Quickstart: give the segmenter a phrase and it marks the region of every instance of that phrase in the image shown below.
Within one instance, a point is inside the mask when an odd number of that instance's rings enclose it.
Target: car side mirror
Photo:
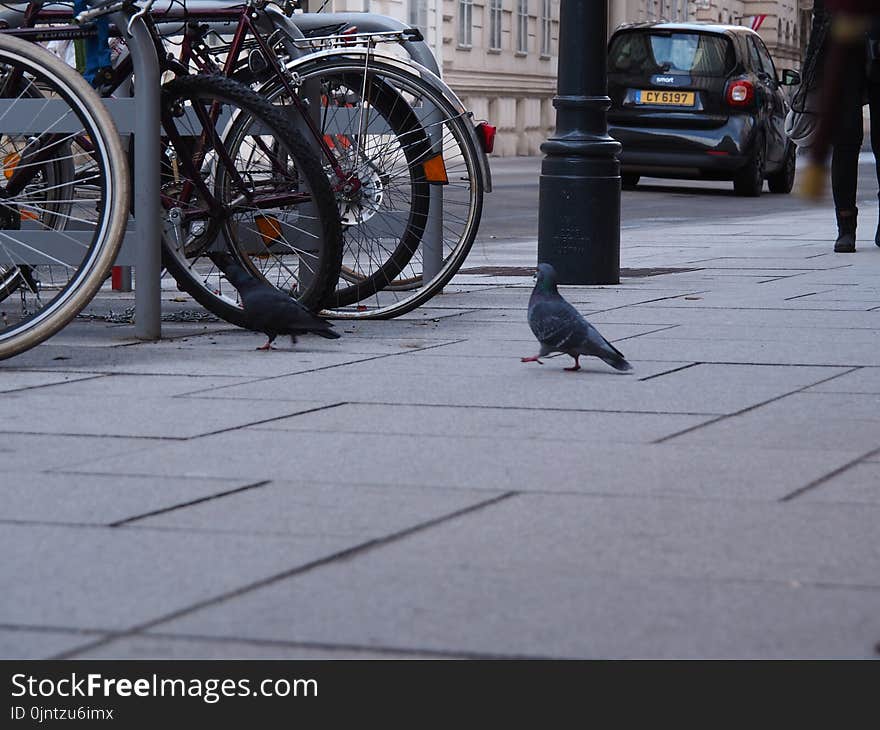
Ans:
[[[801,77],[799,73],[790,69],[783,69],[782,74],[781,85],[790,86],[800,85],[801,81]]]

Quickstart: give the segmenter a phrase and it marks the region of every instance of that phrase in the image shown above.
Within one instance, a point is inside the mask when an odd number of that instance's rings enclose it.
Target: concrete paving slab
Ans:
[[[198,414],[194,413],[191,400],[180,398],[147,397],[119,398],[114,400],[83,396],[30,395],[26,398],[13,393],[4,396],[5,419],[0,428],[0,434],[6,429],[28,433],[125,436],[160,438],[190,438],[224,429],[235,428],[328,405],[327,401],[275,402],[261,402],[258,408],[247,407],[242,404],[222,399],[214,399],[201,404]]]
[[[101,630],[122,630],[317,559],[350,546],[352,541],[337,537],[305,538],[194,533],[136,528],[102,528],[6,524],[0,532],[0,552],[5,556],[0,566],[0,582],[4,587],[4,599],[0,604],[0,624],[48,625]]]
[[[49,386],[86,380],[97,377],[91,374],[58,372],[22,371],[6,370],[0,372],[0,393],[5,393],[28,389],[34,389]]]
[[[155,442],[144,439],[117,437],[108,438],[71,435],[57,435],[25,434],[8,432],[0,435],[0,442],[3,455],[4,472],[19,472],[15,477],[29,484],[42,479],[42,472],[55,468],[74,468],[83,463],[104,456],[131,454],[141,449],[150,448]]]
[[[670,337],[665,339],[634,338],[628,346],[634,359],[660,359],[670,357],[682,360],[722,363],[740,363],[843,366],[875,366],[880,364],[880,349],[873,343],[844,341],[829,349],[819,348],[810,337],[800,342],[763,342],[759,341],[718,339],[697,341]]]
[[[869,344],[880,348],[880,331],[873,329],[860,329],[818,328],[814,326],[803,326],[799,327],[782,325],[770,326],[725,324],[723,330],[725,339],[741,342],[784,342],[807,343],[815,347],[820,340],[825,348],[848,343],[860,343]],[[669,338],[695,340],[710,340],[718,336],[720,328],[716,326],[685,323],[674,326],[674,330],[659,330],[650,331],[650,325],[640,325],[646,329],[639,337],[664,340]]]
[[[662,302],[649,305],[639,305],[614,311],[614,321],[650,324],[689,323],[702,325],[737,326],[788,326],[845,329],[865,328],[874,329],[880,327],[880,312],[843,312],[823,310],[798,310],[775,308],[760,310],[737,307],[727,308],[718,308],[694,306],[693,308],[669,307]],[[604,321],[599,315],[594,315],[590,320],[596,323]]]
[[[674,442],[690,444],[709,444],[724,443],[736,446],[795,450],[855,450],[867,452],[880,447],[880,394],[816,393],[792,395],[743,414],[710,424],[675,438]]]
[[[72,396],[93,398],[96,402],[105,399],[117,399],[118,404],[133,398],[154,397],[171,397],[187,393],[196,388],[204,389],[247,382],[247,376],[207,376],[128,374],[113,373],[90,376],[83,375],[81,378],[57,383],[47,383],[52,390],[44,390],[42,394],[51,398]]]
[[[0,487],[0,501],[3,505],[0,521],[22,521],[68,523],[109,524],[173,506],[240,488],[252,483],[244,479],[185,479],[111,476],[43,473],[38,476],[26,471],[7,471]]]
[[[356,561],[305,574],[163,625],[162,631],[298,641],[331,642],[412,650],[442,650],[486,655],[585,658],[870,658],[880,630],[880,592],[856,589],[807,586],[793,582],[761,582],[626,576],[591,573],[584,566],[590,555],[550,550],[544,563],[519,541],[507,539],[488,553],[474,553],[472,543],[448,543],[447,560],[438,560],[436,534],[427,534],[359,557]]]
[[[346,404],[341,406],[252,427],[272,431],[341,432],[392,435],[479,436],[502,436],[507,433],[516,438],[540,440],[601,441],[631,443],[648,443],[706,422],[713,417],[684,415],[549,411],[509,408],[476,408],[445,406],[427,407],[421,406],[366,404]]]
[[[363,541],[379,538],[478,504],[492,497],[492,491],[436,489],[417,486],[404,488],[287,482],[277,481],[263,487],[140,520],[138,526],[256,534],[311,536],[342,536]]]
[[[573,362],[567,357],[549,358],[544,365],[520,362],[515,357],[487,360],[464,357],[456,361],[448,357],[435,357],[421,356],[396,357],[299,376],[281,377],[273,380],[219,388],[210,391],[209,397],[258,399],[277,392],[280,398],[312,398],[377,403],[592,410],[689,414],[724,414],[750,407],[846,371],[841,368],[703,364],[643,381],[640,361],[635,359],[633,373],[619,373],[595,358],[584,358],[582,371],[573,373],[563,370]],[[442,348],[444,356],[462,351],[453,345]],[[504,387],[488,387],[489,377]],[[345,382],[345,390],[340,393],[340,382]]]
[[[248,429],[187,442],[167,442],[159,447],[121,457],[96,459],[75,468],[84,473],[271,479],[289,479],[294,468],[300,481],[334,483],[342,472],[349,484],[448,487],[502,490],[578,492],[596,494],[643,494],[729,498],[778,499],[862,456],[864,452],[800,451],[728,447],[724,444],[675,446],[675,442],[637,447],[628,444],[540,441],[507,437],[386,436],[369,434],[268,432]],[[342,454],[352,469],[328,469],[327,454]],[[296,454],[312,454],[316,457],[307,459],[292,457],[293,448]]]

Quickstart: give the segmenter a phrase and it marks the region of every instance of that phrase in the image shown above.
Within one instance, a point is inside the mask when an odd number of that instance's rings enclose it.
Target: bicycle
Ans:
[[[467,113],[451,91],[434,74],[415,64],[402,64],[374,48],[377,43],[413,44],[420,36],[412,29],[304,39],[288,16],[274,7],[252,0],[233,9],[201,4],[195,13],[171,7],[155,19],[167,28],[175,20],[184,24],[179,62],[200,71],[211,70],[254,83],[271,76],[267,86],[258,86],[260,93],[295,109],[293,119],[320,156],[332,185],[344,227],[344,257],[339,287],[327,303],[327,315],[345,317],[390,317],[412,310],[438,292],[457,270],[475,240],[484,189],[489,188],[488,168]],[[187,277],[194,267],[177,266],[165,259],[181,286],[212,311],[234,321],[237,304],[222,293],[222,278]],[[222,21],[235,33],[228,45],[208,45],[206,39]],[[335,65],[330,76],[314,63],[312,43],[324,48],[318,56]],[[118,87],[128,70],[122,60],[107,87]],[[348,60],[339,66],[340,53]],[[335,42],[345,47],[325,48]]]
[[[0,257],[6,278],[7,297],[0,303],[0,359],[8,358],[38,344],[65,326],[91,299],[102,284],[118,252],[128,218],[129,181],[127,164],[114,124],[97,94],[78,74],[41,47],[0,34],[0,96],[5,103],[0,119],[0,157],[3,167],[0,182]],[[17,287],[21,297],[11,296]],[[10,281],[10,272],[18,281]]]
[[[225,277],[211,262],[210,271],[198,270],[199,261],[209,261],[212,253],[233,251],[252,274],[283,281],[283,289],[315,310],[328,295],[337,281],[341,255],[339,221],[328,180],[289,119],[247,87],[223,76],[189,76],[185,67],[160,53],[161,67],[179,77],[163,87],[162,104],[163,148],[161,204],[165,212],[163,243],[164,263],[181,283],[198,280],[203,284],[191,293],[212,305],[219,296],[219,284]],[[52,26],[6,31],[36,41],[88,36],[89,29]],[[148,13],[150,2],[139,11],[159,51],[163,44]],[[231,307],[222,315],[236,324],[243,324],[241,308]],[[128,3],[110,2],[103,8],[106,13],[127,7]],[[120,74],[116,87],[124,81]]]

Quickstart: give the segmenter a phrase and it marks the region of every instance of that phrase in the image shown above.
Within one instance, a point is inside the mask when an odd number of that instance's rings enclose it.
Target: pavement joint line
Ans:
[[[0,630],[15,631],[31,631],[47,633],[77,634],[94,635],[105,635],[111,633],[111,630],[93,629],[73,627],[65,627],[50,625],[20,624],[8,623],[0,623]]]
[[[864,462],[869,462],[872,458],[880,453],[880,446],[833,470],[830,472],[817,478],[805,485],[787,494],[779,499],[780,502],[789,502],[804,494],[817,488],[835,477],[840,475],[857,465]]]
[[[368,362],[389,357],[395,357],[461,343],[468,341],[468,337],[460,339],[447,341],[418,348],[414,348],[399,352],[378,354],[374,356],[346,362],[333,364],[295,372],[263,377],[247,381],[247,384],[261,383],[286,377],[299,376],[331,369]],[[176,396],[180,397],[207,392],[213,392],[241,385],[237,383],[222,386],[194,391]]]
[[[814,296],[818,294],[827,293],[834,291],[833,289],[828,289],[824,290],[819,291],[806,293],[784,298],[784,301],[789,301]]]
[[[89,377],[76,378],[78,379],[51,383],[46,383],[28,386],[24,386],[17,388],[5,390],[0,390],[0,394],[12,394],[24,391],[29,391],[81,382],[86,382],[107,377],[107,374],[96,374]],[[23,373],[28,371],[19,371]]]
[[[834,374],[818,381],[791,391],[739,410],[708,421],[702,424],[698,424],[660,438],[650,443],[657,444],[665,443],[675,438],[715,424],[728,419],[739,416],[765,406],[772,403],[802,392],[809,388],[822,384],[851,373],[857,371],[860,367],[852,367],[844,372]]]
[[[151,628],[241,596],[253,591],[339,561],[347,560],[465,515],[490,507],[518,495],[518,491],[508,491],[491,498],[411,526],[378,538],[373,538],[295,567],[255,581],[195,603],[134,626],[112,637],[106,637],[79,647],[56,654],[50,659],[61,659],[70,658],[79,653],[105,645],[116,638],[141,634]]]
[[[180,437],[145,435],[133,435],[106,433],[79,433],[39,431],[10,430],[0,429],[0,434],[13,435],[62,437],[79,438],[110,439],[121,439],[163,441],[175,442],[188,440],[195,437]]]
[[[337,402],[308,409],[264,419],[252,422],[229,427],[188,437],[181,439],[186,441],[205,437],[217,435],[255,426],[296,417],[302,415],[335,408],[346,404],[346,402]]]
[[[708,290],[700,290],[698,291],[689,291],[679,294],[662,297],[624,304],[618,306],[589,311],[590,316],[598,314],[623,309],[628,307],[639,306],[667,300],[678,299],[689,296],[694,296],[700,294],[712,293]]]
[[[206,502],[223,498],[228,496],[255,489],[271,484],[272,480],[266,479],[232,489],[222,491],[209,495],[149,511],[107,524],[107,527],[114,528],[118,528],[140,520],[182,509]]]
[[[762,306],[748,307],[740,307],[725,305],[718,306],[714,305],[695,305],[684,307],[657,307],[659,308],[675,310],[711,310],[734,311],[774,311],[799,313],[804,312],[863,312],[874,311],[880,308],[880,306],[868,309],[862,308],[835,308],[837,309],[825,308],[799,307],[794,308]],[[644,303],[639,302],[628,306],[639,306]]]
[[[667,331],[683,326],[679,324],[675,324],[673,325],[666,325],[650,331],[640,333],[617,338],[612,338],[611,342],[621,342],[649,335]]]
[[[358,401],[352,400],[346,402],[349,405],[408,407],[448,408],[486,410],[541,411],[565,413],[602,413],[627,415],[690,416],[705,417],[722,416],[727,414],[712,412],[674,411],[654,411],[584,408],[573,408],[530,406],[510,406],[467,404],[451,404],[407,402],[369,401]]]
[[[640,382],[643,382],[679,372],[705,363],[699,361],[695,361],[670,370],[665,371],[641,378],[636,379]]]
[[[381,653],[386,654],[402,654],[443,658],[482,659],[527,659],[551,658],[540,655],[522,654],[510,654],[482,652],[429,649],[408,647],[378,646],[344,643],[264,639],[240,637],[221,637],[197,634],[176,634],[160,632],[150,632],[139,635],[144,638],[159,638],[167,640],[202,641],[209,643],[238,643],[264,647],[289,648]]]

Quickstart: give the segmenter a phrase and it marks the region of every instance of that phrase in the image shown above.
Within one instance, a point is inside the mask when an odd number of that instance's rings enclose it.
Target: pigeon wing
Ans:
[[[575,348],[588,337],[588,323],[573,306],[560,297],[556,298],[540,299],[531,303],[528,318],[531,329],[540,343],[556,351],[566,352]]]

